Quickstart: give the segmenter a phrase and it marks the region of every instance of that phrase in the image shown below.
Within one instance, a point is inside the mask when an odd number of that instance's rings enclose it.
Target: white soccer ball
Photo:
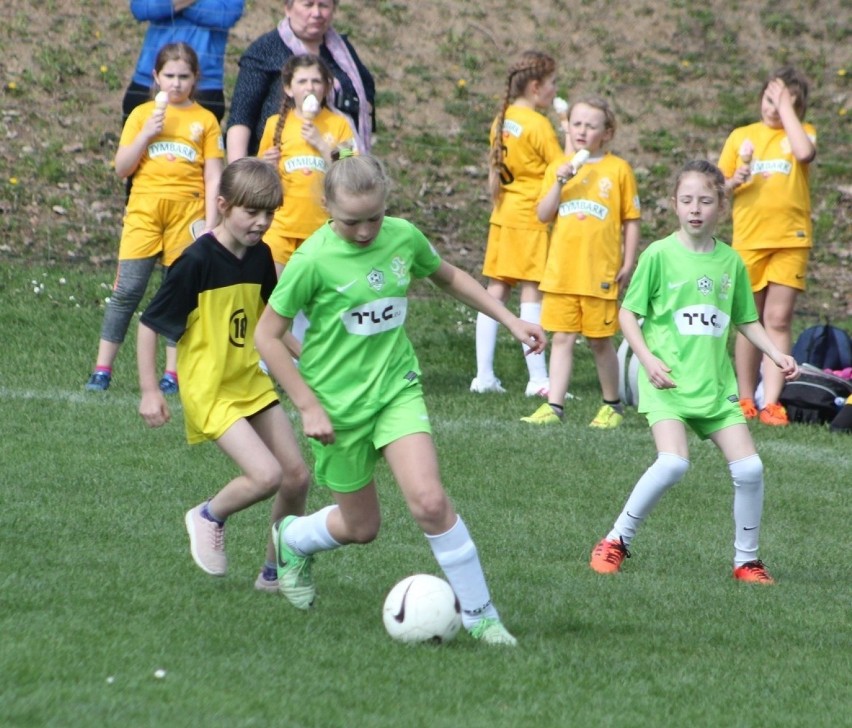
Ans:
[[[395,640],[406,643],[430,642],[437,644],[448,642],[456,636],[462,624],[460,603],[449,584],[443,579],[428,574],[417,574],[405,578],[392,588],[385,599],[383,610],[383,621],[388,634]]]

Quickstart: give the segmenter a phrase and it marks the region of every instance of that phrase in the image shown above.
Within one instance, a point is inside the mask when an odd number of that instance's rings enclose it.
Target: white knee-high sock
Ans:
[[[494,366],[494,358],[499,322],[479,312],[476,321],[476,348],[477,378],[483,383],[489,383],[495,379]]]
[[[607,539],[612,540],[623,539],[624,545],[629,545],[641,524],[650,513],[667,490],[683,478],[689,467],[689,460],[670,453],[660,452],[655,461],[637,482]]]
[[[297,518],[290,523],[284,533],[285,542],[299,555],[308,556],[315,553],[334,549],[342,546],[331,535],[328,529],[327,522],[328,514],[339,506],[330,505],[309,515]]]
[[[542,382],[548,379],[548,374],[545,356],[543,353],[538,355],[527,355],[529,348],[526,344],[522,344],[530,380],[536,382]],[[520,304],[520,319],[531,323],[540,324],[541,320],[541,311],[542,307],[541,303],[528,302]]]
[[[734,486],[734,496],[733,513],[735,528],[734,551],[734,565],[738,566],[757,559],[759,538],[763,504],[764,482],[764,469],[759,455],[756,454],[728,463]]]
[[[425,534],[435,557],[461,604],[463,625],[469,629],[483,618],[499,618],[496,608],[492,605],[489,592],[476,548],[465,524],[459,515],[454,526],[445,533],[437,535]]]

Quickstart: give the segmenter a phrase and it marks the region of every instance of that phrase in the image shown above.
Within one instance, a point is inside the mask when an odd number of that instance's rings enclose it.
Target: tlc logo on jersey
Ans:
[[[705,304],[685,307],[675,311],[674,318],[679,334],[687,336],[708,336],[721,337],[727,334],[730,318],[725,312],[712,305]]]
[[[404,324],[407,312],[407,299],[403,297],[388,297],[373,301],[349,310],[341,314],[341,319],[348,333],[355,335],[368,336],[396,329]]]

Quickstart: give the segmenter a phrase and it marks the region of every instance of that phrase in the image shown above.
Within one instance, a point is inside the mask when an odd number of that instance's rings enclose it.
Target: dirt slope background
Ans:
[[[385,159],[396,182],[391,213],[408,215],[422,227],[449,259],[476,273],[480,270],[489,206],[484,190],[487,129],[503,94],[506,68],[522,49],[540,48],[559,59],[559,94],[569,99],[585,92],[604,93],[614,104],[620,125],[611,149],[634,164],[643,204],[643,245],[668,232],[675,222],[667,204],[673,172],[688,158],[703,156],[715,161],[730,129],[758,118],[758,92],[766,72],[785,62],[804,68],[813,83],[809,120],[818,127],[819,156],[811,171],[816,247],[804,311],[852,318],[852,164],[850,160],[849,83],[852,12],[848,0],[759,0],[736,4],[718,0],[637,0],[628,4],[602,0],[452,1],[342,0],[335,27],[349,35],[377,80],[379,130],[374,151]],[[3,266],[20,262],[113,266],[121,224],[123,187],[110,167],[120,129],[120,101],[135,62],[144,27],[133,20],[126,3],[84,0],[3,0],[0,15],[0,256]],[[232,32],[227,61],[228,91],[235,80],[239,55],[256,36],[274,27],[284,11],[281,0],[247,0],[243,18]]]

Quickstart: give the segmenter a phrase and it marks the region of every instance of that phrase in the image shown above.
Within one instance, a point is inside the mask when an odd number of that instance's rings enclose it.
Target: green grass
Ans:
[[[473,314],[422,285],[412,307],[408,328],[420,353],[444,481],[474,535],[496,604],[520,643],[518,650],[487,649],[463,635],[447,647],[404,647],[389,640],[380,622],[383,596],[397,580],[410,573],[438,571],[384,466],[379,471],[384,527],[376,543],[322,555],[315,563],[319,600],[311,614],[298,613],[280,598],[252,591],[268,529],[266,505],[235,515],[228,530],[229,576],[208,578],[190,561],[182,514],[234,475],[234,467],[213,445],[187,446],[178,405],[171,425],[151,432],[137,415],[133,331],[117,363],[113,388],[102,397],[81,390],[94,357],[109,270],[0,268],[6,345],[0,363],[0,453],[2,484],[0,587],[0,722],[9,726],[528,726],[824,726],[844,724],[851,708],[848,688],[850,572],[840,546],[849,516],[844,504],[852,474],[847,441],[822,428],[752,429],[768,472],[763,554],[780,583],[774,588],[739,586],[731,581],[731,488],[721,456],[709,444],[692,441],[692,470],[646,523],[621,576],[600,578],[586,567],[591,545],[606,532],[635,480],[654,456],[649,431],[634,412],[617,432],[599,433],[585,427],[599,404],[590,354],[579,347],[567,425],[538,431],[516,421],[537,405],[518,394],[527,379],[517,349],[504,333],[498,342],[498,367],[509,395],[473,396],[466,391],[473,368]],[[329,502],[327,492],[312,491],[310,510]]]

